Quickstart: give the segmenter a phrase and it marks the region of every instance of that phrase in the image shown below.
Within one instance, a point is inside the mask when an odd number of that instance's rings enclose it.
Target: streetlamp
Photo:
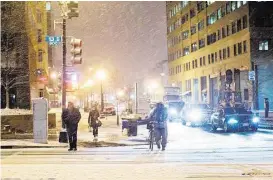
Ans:
[[[118,92],[117,95],[116,102],[117,100],[117,113],[116,111],[117,117],[117,124],[119,127],[119,98],[123,96],[124,94],[124,90],[123,92],[122,90]]]
[[[103,112],[104,108],[104,98],[103,95],[104,97],[103,92],[102,81],[106,79],[106,74],[104,70],[103,69],[99,69],[101,70],[98,70],[96,74],[97,78],[101,81],[101,112]]]

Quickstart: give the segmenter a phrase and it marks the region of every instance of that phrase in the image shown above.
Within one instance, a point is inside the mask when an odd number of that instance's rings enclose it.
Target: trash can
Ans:
[[[128,129],[129,125],[128,124],[128,120],[122,120],[122,132],[124,129]]]
[[[137,120],[128,120],[128,136],[137,136]]]

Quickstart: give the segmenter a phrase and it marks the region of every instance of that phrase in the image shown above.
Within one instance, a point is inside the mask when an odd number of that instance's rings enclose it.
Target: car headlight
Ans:
[[[252,122],[257,123],[261,120],[260,119],[259,117],[254,117],[252,120]]]
[[[169,113],[172,115],[177,115],[177,110],[172,108],[170,110],[169,108]]]
[[[237,120],[233,118],[229,120],[228,123],[229,124],[234,124],[238,123],[238,120]]]

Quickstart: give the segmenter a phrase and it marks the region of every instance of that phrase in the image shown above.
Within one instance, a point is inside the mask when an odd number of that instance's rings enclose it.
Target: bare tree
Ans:
[[[10,94],[9,93],[12,88],[16,88],[21,87],[29,83],[29,77],[28,54],[28,41],[26,33],[26,25],[24,21],[25,7],[23,2],[1,2],[1,24],[2,22],[1,29],[1,87],[5,90],[6,100],[6,108],[9,108],[9,98]]]

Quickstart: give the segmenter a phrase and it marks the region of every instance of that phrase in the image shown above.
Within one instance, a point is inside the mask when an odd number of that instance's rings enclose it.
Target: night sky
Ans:
[[[118,78],[126,83],[130,83],[136,79],[136,77],[140,78],[146,74],[150,69],[154,67],[157,62],[167,59],[166,17],[165,12],[165,2],[116,2],[79,2],[80,17],[68,20],[67,27],[67,35],[74,36],[83,40],[83,58],[84,64],[77,67],[81,69],[92,66],[94,67],[101,65],[112,71],[117,72]],[[61,64],[62,52],[60,47],[55,48],[56,65]],[[60,11],[56,1],[53,6],[55,19],[60,18]],[[55,34],[61,34],[61,25],[55,32]],[[70,48],[69,44],[67,49],[69,54]],[[70,55],[68,55],[68,59],[70,59]]]

